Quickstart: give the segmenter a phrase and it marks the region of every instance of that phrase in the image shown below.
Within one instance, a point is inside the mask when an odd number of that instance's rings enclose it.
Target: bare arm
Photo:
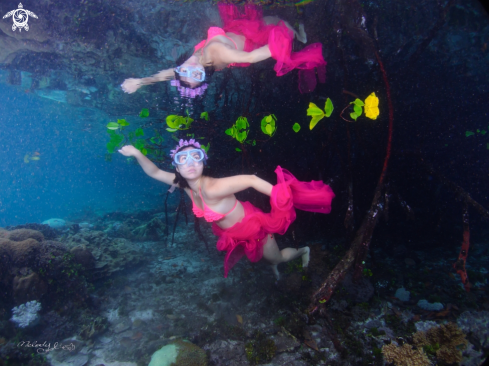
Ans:
[[[122,147],[119,151],[122,155],[127,156],[133,156],[138,162],[146,174],[152,178],[165,183],[169,185],[172,185],[175,178],[175,174],[161,170],[152,162],[138,150],[132,146],[129,145]]]
[[[211,199],[219,199],[244,190],[248,188],[253,188],[259,192],[270,196],[273,186],[268,182],[254,175],[237,175],[237,176],[215,179],[209,187],[206,187],[206,195]]]
[[[250,52],[240,51],[231,49],[227,47],[223,44],[218,42],[216,42],[209,45],[206,50],[210,54],[213,64],[218,64],[223,63],[227,64],[236,63],[256,63],[267,59],[271,57],[271,53],[268,45],[261,47]]]
[[[163,70],[149,77],[137,79],[138,78],[131,78],[127,79],[121,84],[121,88],[127,93],[131,94],[138,90],[141,86],[145,85],[149,85],[157,82],[166,81],[174,79],[174,68]]]

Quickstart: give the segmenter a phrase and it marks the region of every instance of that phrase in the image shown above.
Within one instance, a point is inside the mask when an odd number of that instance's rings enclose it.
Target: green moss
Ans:
[[[247,358],[251,365],[255,365],[263,363],[266,363],[271,361],[275,355],[276,351],[276,346],[274,341],[266,338],[266,336],[259,332],[254,334],[253,339],[246,343],[245,350]]]

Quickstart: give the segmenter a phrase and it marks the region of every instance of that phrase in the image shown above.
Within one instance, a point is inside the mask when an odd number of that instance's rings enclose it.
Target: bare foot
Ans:
[[[279,281],[280,277],[280,274],[277,267],[279,266],[277,265],[271,265],[272,269],[273,272],[277,281]]]
[[[308,266],[310,258],[310,249],[309,247],[305,247],[303,248],[307,251],[303,254],[302,255],[302,267],[305,268]]]

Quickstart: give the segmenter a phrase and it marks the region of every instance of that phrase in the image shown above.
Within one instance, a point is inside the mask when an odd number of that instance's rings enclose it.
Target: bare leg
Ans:
[[[280,251],[273,235],[267,235],[267,241],[263,248],[263,257],[271,263],[274,274],[278,280],[280,276],[277,267],[279,263],[288,262],[301,256],[302,256],[302,263],[303,267],[307,267],[309,262],[310,247],[305,247],[297,249],[291,248],[286,248]]]
[[[286,21],[284,21],[285,25],[291,30],[294,32],[294,35],[297,40],[303,43],[307,43],[307,36],[304,29],[304,25],[302,24],[299,25],[299,31],[297,31]],[[265,24],[277,24],[283,19],[281,19],[277,16],[266,16],[262,18],[264,19]]]

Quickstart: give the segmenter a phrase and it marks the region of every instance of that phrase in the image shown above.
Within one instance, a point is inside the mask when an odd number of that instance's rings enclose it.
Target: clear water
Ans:
[[[312,365],[401,364],[408,358],[437,363],[482,364],[489,351],[488,241],[489,131],[487,104],[489,93],[489,24],[487,10],[478,1],[364,1],[336,0],[255,2],[266,16],[277,15],[297,29],[304,24],[308,44],[293,41],[294,52],[320,42],[326,65],[326,80],[309,93],[300,93],[298,69],[277,78],[274,71],[275,60],[270,58],[247,67],[223,68],[206,79],[208,86],[200,97],[184,99],[169,81],[144,86],[133,94],[125,94],[120,86],[126,78],[143,78],[177,65],[176,60],[204,38],[210,26],[222,26],[216,1],[69,1],[42,0],[23,4],[5,0],[0,5],[1,15],[24,8],[0,20],[0,360],[3,365],[168,365],[174,348],[177,365]],[[330,215],[297,211],[297,218],[284,235],[275,235],[280,249],[311,247],[310,263],[306,271],[299,259],[278,265],[281,278],[277,281],[266,259],[254,263],[243,257],[224,279],[224,253],[216,249],[217,238],[204,220],[195,231],[191,199],[177,190],[167,195],[168,185],[148,177],[135,160],[115,151],[125,144],[137,144],[161,170],[174,172],[169,153],[180,139],[194,138],[209,147],[208,174],[216,178],[252,173],[274,185],[277,165],[289,170],[301,181],[324,181],[336,194]],[[373,120],[363,114],[354,122],[352,101],[364,101],[373,92],[379,99],[379,116]],[[269,197],[250,188],[235,195],[269,213]],[[310,129],[312,102],[323,111],[328,97],[335,109]],[[245,142],[226,133],[242,116],[250,123]],[[189,128],[167,131],[169,115],[181,116]],[[262,131],[262,118],[274,114],[277,128],[269,136]],[[11,29],[29,10],[28,29]],[[431,331],[431,343],[419,344],[419,331]],[[470,242],[465,273],[459,260]],[[125,140],[110,147],[111,133]],[[450,332],[450,341],[436,337],[440,331]],[[427,300],[432,308],[423,310],[418,301]],[[469,275],[465,288],[459,274]],[[452,349],[449,356],[436,347]],[[409,356],[397,355],[402,346]],[[109,128],[119,121],[116,131]]]

